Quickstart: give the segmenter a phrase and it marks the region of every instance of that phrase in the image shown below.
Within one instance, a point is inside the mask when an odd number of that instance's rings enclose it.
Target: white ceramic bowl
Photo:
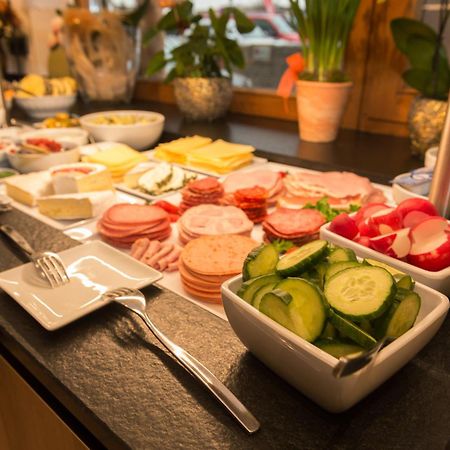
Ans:
[[[16,141],[19,137],[19,136],[22,131],[21,127],[9,127],[5,128],[0,128],[0,141],[4,141],[0,143],[0,166],[6,165],[7,161],[6,151],[9,146],[9,141]]]
[[[409,198],[420,198],[428,200],[428,197],[415,193],[407,189],[396,183],[392,183],[392,194],[394,201],[398,204],[405,200]],[[407,174],[403,174],[401,175],[405,175]]]
[[[74,147],[64,151],[51,153],[43,155],[31,154],[18,154],[11,150],[7,150],[7,157],[10,165],[22,173],[26,173],[46,170],[54,166],[62,164],[67,164],[77,162],[80,160],[80,151],[78,147],[72,146]]]
[[[359,256],[378,260],[412,276],[414,280],[446,294],[450,296],[450,267],[435,272],[422,269],[406,262],[400,260],[383,254],[339,235],[329,230],[329,223],[322,225],[320,232],[320,238],[342,247],[353,249]]]
[[[243,282],[240,275],[222,284],[222,296],[223,304],[229,323],[240,340],[253,354],[276,373],[305,395],[328,411],[336,413],[347,410],[374,390],[403,366],[430,341],[445,319],[449,306],[448,298],[438,292],[420,284],[416,284],[416,290],[422,298],[422,305],[415,324],[410,330],[380,351],[374,363],[350,376],[338,379],[332,375],[332,371],[338,360],[301,338],[263,314],[235,294]]]
[[[25,111],[30,117],[37,119],[44,119],[53,116],[57,113],[62,112],[67,112],[74,104],[76,100],[76,96],[74,93],[73,95],[45,96],[29,97],[25,98],[15,97],[15,101],[19,107]]]
[[[88,143],[89,139],[89,135],[87,131],[83,129],[73,127],[75,128],[59,128],[45,129],[35,130],[23,132],[20,136],[21,140],[24,141],[30,138],[45,138],[49,139],[54,140],[62,144],[66,144],[66,143],[78,146],[84,145]]]
[[[133,110],[127,110],[123,111],[107,111],[89,114],[85,115],[80,118],[80,124],[85,129],[93,136],[96,141],[112,141],[124,143],[136,149],[147,149],[154,145],[158,140],[162,133],[165,119],[163,115],[156,112]],[[147,123],[140,123],[128,125],[106,124],[97,124],[93,123],[94,118],[108,115],[121,116],[132,115],[136,115],[148,117],[152,121]]]

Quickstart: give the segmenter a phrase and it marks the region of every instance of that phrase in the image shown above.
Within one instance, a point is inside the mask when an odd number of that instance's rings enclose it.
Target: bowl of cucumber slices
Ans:
[[[275,244],[263,244],[249,254],[244,264],[242,275],[233,278],[222,284],[222,301],[229,323],[243,344],[258,358],[289,383],[329,412],[341,412],[350,408],[389,378],[419,352],[435,334],[445,319],[449,306],[449,300],[445,295],[414,281],[411,277],[374,260],[360,260],[351,249],[334,247],[324,240],[316,240],[281,255]],[[392,342],[383,348],[372,363],[347,377],[337,378],[332,374],[341,357],[369,350],[386,337]]]

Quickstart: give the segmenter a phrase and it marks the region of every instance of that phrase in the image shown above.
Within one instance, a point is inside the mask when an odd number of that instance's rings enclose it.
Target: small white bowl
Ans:
[[[7,150],[7,157],[10,165],[22,173],[26,173],[46,170],[54,166],[62,164],[67,164],[77,162],[80,160],[80,151],[78,147],[75,146],[64,151],[40,155],[36,154],[20,154],[16,153],[12,150]]]
[[[338,379],[333,376],[332,371],[338,360],[285,328],[265,315],[236,295],[237,291],[243,282],[240,275],[222,284],[222,297],[224,309],[231,326],[242,343],[259,359],[281,377],[305,395],[325,409],[333,413],[345,411],[354,405],[374,390],[414,357],[431,339],[443,323],[449,307],[449,299],[442,294],[418,283],[415,288],[422,300],[421,308],[415,324],[411,329],[380,351],[374,363],[348,377]]]
[[[30,138],[45,138],[49,139],[54,140],[62,144],[72,144],[77,146],[86,145],[89,141],[89,135],[87,131],[80,128],[73,127],[75,128],[54,128],[35,130],[23,132],[20,136],[21,140],[24,141]]]
[[[403,272],[411,275],[414,280],[430,287],[447,295],[450,295],[450,267],[437,271],[429,271],[392,257],[383,254],[339,235],[329,230],[329,223],[322,225],[320,232],[320,238],[339,246],[349,248],[355,251],[355,253],[364,258],[368,258],[377,260],[387,264]]]
[[[88,114],[81,117],[80,122],[81,126],[89,132],[93,136],[96,141],[112,141],[124,143],[132,147],[140,150],[149,148],[157,142],[162,133],[165,119],[163,115],[157,112],[134,110],[126,110],[122,111],[107,111]],[[135,115],[147,117],[153,121],[146,123],[140,123],[128,125],[110,124],[97,124],[93,123],[93,119],[103,116],[126,116]]]
[[[428,197],[418,194],[407,189],[396,183],[392,183],[392,194],[394,201],[398,204],[405,200],[409,198],[420,198],[428,200]]]
[[[29,97],[25,98],[21,97],[15,97],[15,101],[19,107],[25,111],[30,117],[37,119],[44,119],[53,116],[57,113],[62,112],[67,112],[74,104],[76,100],[76,94],[71,95],[64,95],[54,96],[50,95],[46,96]]]

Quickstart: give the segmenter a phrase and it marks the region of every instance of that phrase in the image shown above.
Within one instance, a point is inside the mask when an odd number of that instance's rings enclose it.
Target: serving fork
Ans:
[[[228,410],[243,427],[250,433],[256,432],[259,428],[260,424],[252,414],[228,388],[221,382],[202,364],[185,350],[176,344],[163,334],[152,322],[146,312],[146,300],[144,294],[137,289],[123,288],[118,288],[113,290],[107,291],[103,295],[104,300],[112,300],[132,311],[140,317],[155,336],[190,374],[204,385]]]
[[[20,248],[33,264],[37,271],[40,277],[48,282],[53,289],[68,283],[70,281],[63,263],[59,256],[55,253],[46,251],[47,252],[36,252],[22,235],[12,227],[8,225],[1,225],[0,230]]]

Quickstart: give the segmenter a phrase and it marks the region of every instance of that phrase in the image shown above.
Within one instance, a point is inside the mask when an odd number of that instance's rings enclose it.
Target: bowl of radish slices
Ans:
[[[450,294],[450,225],[446,218],[440,216],[432,203],[422,198],[410,198],[401,202],[396,208],[380,203],[373,203],[365,205],[357,213],[349,215],[344,212],[320,229],[320,237],[337,245],[352,248],[361,256],[366,258],[377,259],[413,276],[414,279],[446,294]]]

